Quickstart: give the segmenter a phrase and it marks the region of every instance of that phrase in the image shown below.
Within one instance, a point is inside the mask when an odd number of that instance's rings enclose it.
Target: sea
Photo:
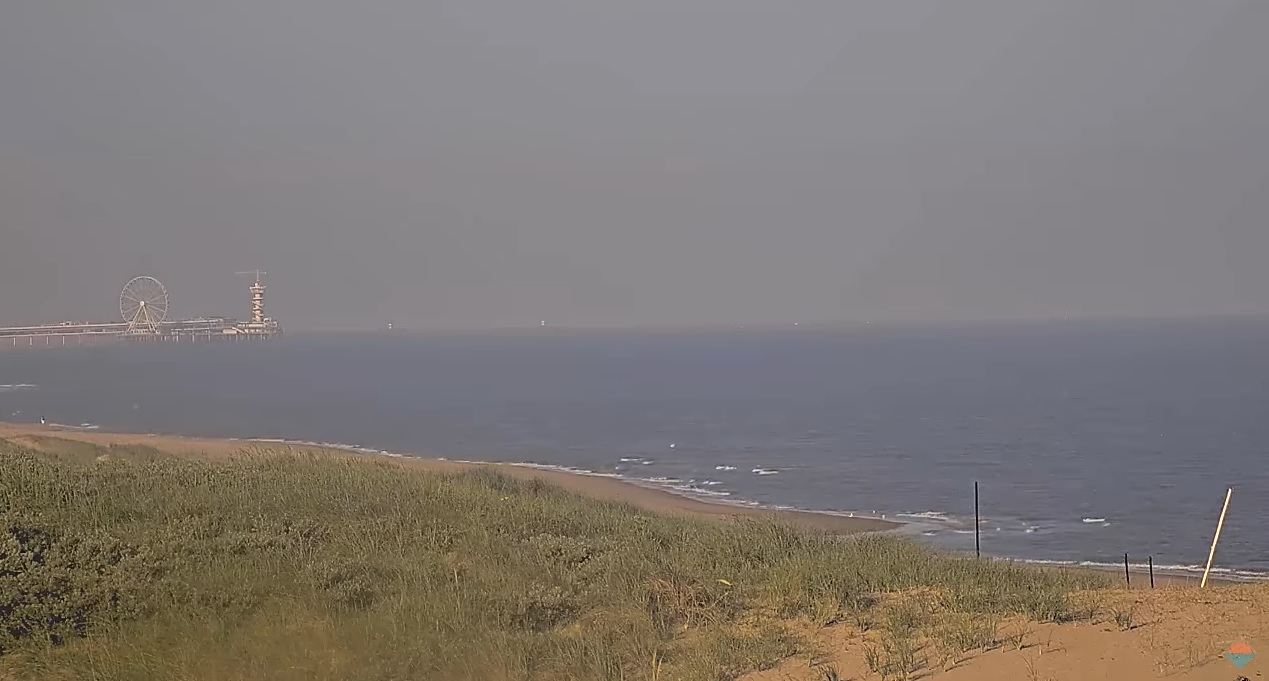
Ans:
[[[720,503],[881,517],[906,523],[896,531],[945,550],[974,551],[975,484],[978,488],[981,552],[990,556],[1072,565],[1153,564],[1158,571],[1196,572],[1206,561],[1227,489],[1233,490],[1213,574],[1259,580],[1269,572],[1269,321],[1254,318],[1186,321],[1054,322],[944,326],[861,326],[845,329],[799,327],[694,331],[567,332],[551,329],[485,334],[294,334],[275,342],[135,345],[0,351],[0,421],[53,423],[76,429],[334,443],[366,451],[543,466],[608,476]]]

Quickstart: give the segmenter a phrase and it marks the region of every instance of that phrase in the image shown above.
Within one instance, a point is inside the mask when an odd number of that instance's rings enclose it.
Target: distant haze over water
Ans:
[[[1219,567],[1269,572],[1263,528],[1269,521],[1269,470],[1264,466],[1269,424],[1269,321],[1207,320],[1186,322],[1053,323],[948,327],[753,330],[644,334],[625,332],[430,336],[399,334],[294,336],[276,343],[162,347],[113,346],[46,351],[0,351],[0,420],[93,425],[108,430],[215,436],[291,438],[455,458],[539,463],[614,474],[721,501],[881,515],[914,523],[904,531],[945,548],[972,550],[973,482],[981,482],[984,552],[1040,560],[1113,562],[1153,555],[1155,566],[1203,563],[1227,485],[1236,487],[1216,563]]]

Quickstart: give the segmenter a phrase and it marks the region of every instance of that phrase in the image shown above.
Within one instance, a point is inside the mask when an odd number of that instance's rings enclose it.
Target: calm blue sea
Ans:
[[[618,475],[721,501],[873,515],[912,522],[903,530],[941,547],[972,550],[973,482],[980,482],[985,553],[1039,560],[1116,563],[1128,552],[1135,564],[1152,555],[1156,566],[1197,566],[1204,562],[1227,485],[1235,490],[1216,565],[1228,569],[1269,573],[1269,460],[1269,321],[1192,321],[1188,322],[1050,323],[946,328],[899,328],[562,335],[558,332],[476,336],[376,335],[294,335],[277,343],[107,347],[0,351],[0,419],[97,426],[105,430],[307,440],[454,458],[545,464]]]

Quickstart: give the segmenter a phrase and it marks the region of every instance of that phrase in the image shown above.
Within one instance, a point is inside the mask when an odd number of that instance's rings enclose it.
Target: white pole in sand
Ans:
[[[1199,588],[1205,588],[1207,583],[1217,545],[1222,529],[1232,494],[1232,487],[1227,489],[1227,493],[1216,529],[1214,539],[1211,547],[1201,583]]]

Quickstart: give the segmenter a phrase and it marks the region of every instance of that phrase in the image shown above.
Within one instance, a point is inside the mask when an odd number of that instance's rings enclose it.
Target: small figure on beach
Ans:
[[[41,426],[42,425],[46,425],[46,421],[45,417],[41,416],[40,419]]]

